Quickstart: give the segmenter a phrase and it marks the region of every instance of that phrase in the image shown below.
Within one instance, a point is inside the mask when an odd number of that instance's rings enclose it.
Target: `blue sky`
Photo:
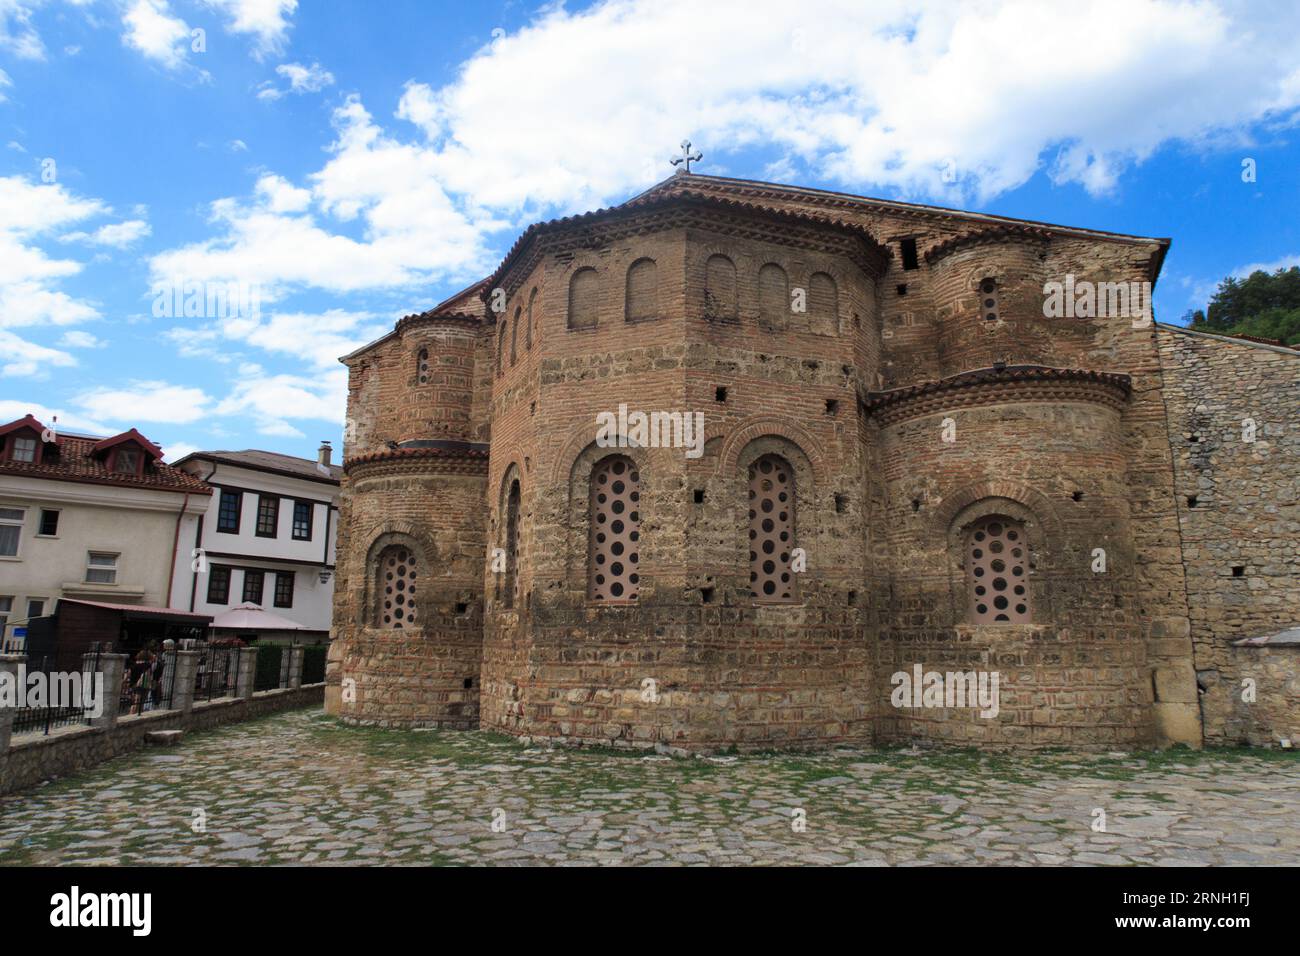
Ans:
[[[174,457],[194,448],[265,448],[309,457],[320,439],[341,440],[347,386],[338,357],[488,272],[528,222],[619,202],[672,172],[667,161],[685,135],[706,153],[700,172],[780,181],[1174,239],[1155,297],[1157,318],[1170,322],[1203,303],[1223,275],[1300,263],[1300,13],[1294,4],[1112,0],[1073,3],[819,0],[704,4],[674,0],[555,5],[267,0],[0,0],[0,422],[31,412],[71,430],[108,433],[136,426]],[[160,290],[242,289],[258,308],[195,316],[159,314]]]

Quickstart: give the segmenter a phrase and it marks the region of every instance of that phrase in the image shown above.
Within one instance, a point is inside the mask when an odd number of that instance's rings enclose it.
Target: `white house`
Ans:
[[[108,438],[61,433],[30,416],[0,426],[0,650],[22,650],[21,635],[28,620],[50,614],[61,597],[127,605],[167,606],[176,566],[188,562],[188,547],[213,496],[212,489],[189,473],[162,462],[162,450],[134,429]]]
[[[171,592],[171,606],[216,617],[239,604],[255,604],[308,630],[296,636],[300,640],[327,639],[332,613],[333,578],[341,467],[332,464],[330,443],[323,443],[316,461],[260,450],[195,452],[177,461],[176,467],[214,487],[214,492],[178,566]]]

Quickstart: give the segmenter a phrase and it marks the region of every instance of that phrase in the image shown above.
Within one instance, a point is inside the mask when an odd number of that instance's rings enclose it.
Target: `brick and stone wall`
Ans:
[[[1300,624],[1300,432],[1295,415],[1300,406],[1300,352],[1162,326],[1159,338],[1165,373],[1164,395],[1168,408],[1168,442],[1173,451],[1178,511],[1201,707],[1207,741],[1217,743],[1267,743],[1296,734],[1300,718],[1300,656],[1294,647],[1235,646],[1238,641],[1288,629]],[[1246,679],[1255,681],[1253,703],[1242,699]]]

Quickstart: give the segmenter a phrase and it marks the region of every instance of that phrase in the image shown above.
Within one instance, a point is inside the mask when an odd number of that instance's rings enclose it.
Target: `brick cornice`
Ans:
[[[955,408],[1018,402],[1090,402],[1123,411],[1131,391],[1131,380],[1128,375],[1076,369],[1065,369],[1040,366],[1011,366],[1001,369],[989,368],[963,372],[945,379],[887,391],[869,393],[863,403],[865,410],[885,425],[920,416],[948,412]]]
[[[439,448],[400,448],[356,457],[344,462],[344,472],[352,479],[413,474],[452,474],[486,476],[488,471],[488,452],[476,450],[451,450]]]

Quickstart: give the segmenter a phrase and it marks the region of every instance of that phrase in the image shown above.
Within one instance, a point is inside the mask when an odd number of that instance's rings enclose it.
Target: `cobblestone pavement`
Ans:
[[[1127,754],[982,754],[966,751],[838,750],[810,755],[781,754],[691,759],[532,747],[483,733],[407,732],[345,727],[315,711],[297,711],[192,736],[171,750],[150,749],[23,793],[0,798],[0,864],[870,864],[1300,864],[1300,754],[1275,751],[1222,751]],[[1104,810],[1105,833],[1092,829]]]

